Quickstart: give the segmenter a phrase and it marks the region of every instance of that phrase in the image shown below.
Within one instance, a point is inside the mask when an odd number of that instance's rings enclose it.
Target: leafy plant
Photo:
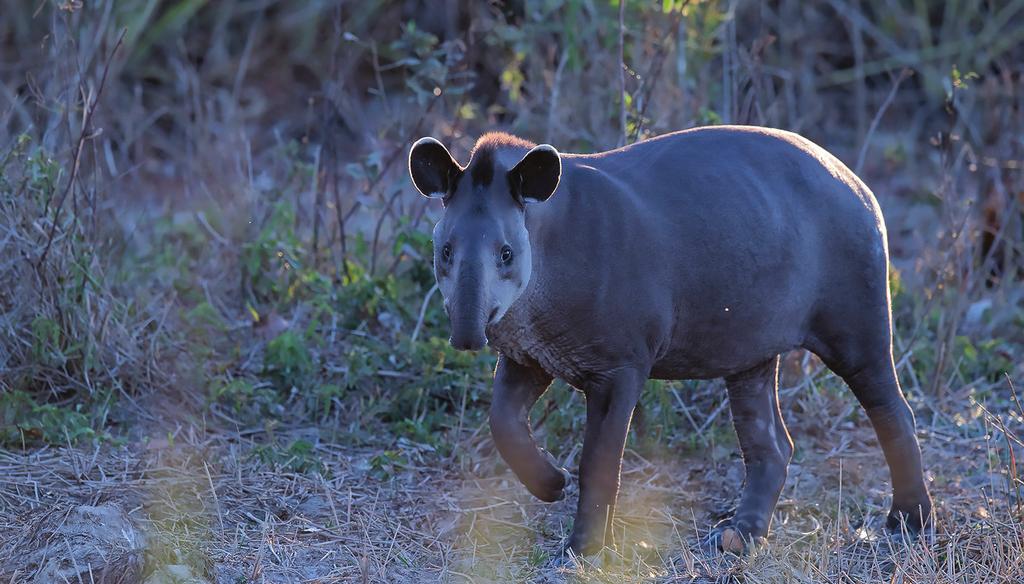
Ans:
[[[314,472],[324,474],[326,470],[322,462],[316,454],[315,446],[309,441],[302,439],[297,439],[282,448],[274,444],[256,446],[253,450],[253,456],[265,464],[293,472],[302,473]]]
[[[278,387],[283,388],[297,387],[303,385],[313,370],[313,362],[303,337],[291,330],[282,333],[267,343],[264,359],[264,373],[277,382]]]
[[[254,240],[243,245],[241,256],[243,276],[257,302],[267,302],[273,304],[294,299],[295,293],[293,286],[302,268],[301,259],[303,255],[300,243],[294,232],[295,215],[293,207],[283,201],[279,201],[273,207],[268,219]]]
[[[47,444],[66,445],[99,438],[105,436],[94,429],[91,417],[85,413],[85,406],[80,404],[76,407],[62,407],[51,404],[39,404],[25,391],[0,392],[0,445],[13,446]]]

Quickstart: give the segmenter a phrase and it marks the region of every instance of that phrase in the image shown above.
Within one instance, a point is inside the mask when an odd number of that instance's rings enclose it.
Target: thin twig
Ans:
[[[618,55],[620,95],[620,140],[619,145],[622,146],[626,144],[628,139],[627,130],[627,116],[625,72],[624,53],[624,34],[625,30],[624,17],[626,0],[619,0],[619,32]]]
[[[640,136],[650,100],[658,81],[668,53],[666,45],[669,41],[676,43],[680,29],[679,25],[683,16],[683,8],[681,7],[670,25],[671,31],[664,41],[658,44],[657,52],[643,80],[644,86],[639,105],[640,109],[636,118],[632,139],[634,143]],[[686,0],[683,4],[684,8],[690,0]]]
[[[411,343],[415,343],[423,324],[427,307],[431,298],[438,290],[438,285],[434,284],[425,296],[421,306],[416,324],[410,338]]]
[[[551,142],[553,128],[555,127],[557,116],[557,110],[560,98],[560,90],[565,67],[568,61],[569,51],[566,47],[562,52],[553,77],[551,97],[549,102],[548,119],[545,130],[545,142]]]
[[[370,278],[376,275],[379,242],[384,220],[390,215],[394,215],[392,210],[395,202],[399,196],[403,193],[403,189],[397,189],[388,200],[387,204],[379,216],[374,229],[374,233],[371,247],[372,251],[370,264],[368,272]]]
[[[421,116],[414,126],[406,135],[404,140],[398,144],[389,157],[382,166],[378,174],[368,185],[365,192],[368,196],[375,191],[390,168],[399,158],[402,154],[406,153],[408,147],[411,143],[415,135],[418,134],[423,122],[440,98],[435,98],[428,103]],[[356,201],[352,208],[344,215],[345,220],[350,219],[358,210],[362,205],[362,201]]]
[[[51,224],[44,249],[36,265],[37,269],[41,268],[46,260],[54,238],[59,220],[60,213],[67,197],[76,183],[80,165],[81,154],[87,140],[91,138],[89,130],[94,113],[104,88],[113,57],[121,45],[128,28],[123,28],[114,47],[109,54],[106,60],[100,82],[96,93],[91,102],[86,101],[81,130],[73,152],[71,173],[55,209],[53,220]]]
[[[889,93],[872,120],[859,153],[854,172],[859,175],[863,167],[864,160],[873,135],[882,117],[892,103],[902,82],[913,74],[912,70],[905,67],[893,81],[893,85]]]
[[[312,179],[313,183],[312,188],[314,196],[313,209],[313,222],[311,252],[312,256],[312,260],[314,268],[318,267],[319,263],[319,237],[321,218],[321,209],[324,203],[325,185],[325,170],[323,164],[323,146],[316,148],[313,166],[314,170]]]
[[[1004,375],[1007,381],[1014,402],[1017,407],[1022,419],[1024,419],[1024,408],[1018,398],[1015,386],[1008,372],[1004,372]]]
[[[224,519],[220,501],[206,461],[203,461],[204,469],[207,477],[210,490],[213,496],[215,507],[217,511],[220,527],[223,532],[224,528]]]

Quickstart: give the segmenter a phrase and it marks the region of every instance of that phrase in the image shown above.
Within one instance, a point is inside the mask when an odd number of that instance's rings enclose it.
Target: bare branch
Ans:
[[[859,175],[862,169],[865,157],[873,135],[882,117],[893,101],[901,83],[913,74],[912,70],[904,68],[894,80],[892,88],[871,122],[860,151],[858,157],[855,167],[854,172]]]
[[[107,57],[99,85],[92,99],[86,102],[81,131],[73,152],[72,158],[71,173],[55,209],[44,249],[36,265],[37,269],[42,267],[46,260],[54,238],[61,210],[69,194],[76,183],[80,165],[81,154],[87,140],[92,137],[89,132],[92,119],[105,85],[112,59],[123,42],[127,29],[123,28],[114,47]]]

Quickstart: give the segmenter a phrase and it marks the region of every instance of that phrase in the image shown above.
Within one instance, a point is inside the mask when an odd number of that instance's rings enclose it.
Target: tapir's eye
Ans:
[[[451,253],[452,249],[450,244],[446,243],[442,248],[441,252],[442,258],[445,262],[449,262],[451,258]]]
[[[502,263],[507,265],[512,261],[513,257],[513,252],[510,246],[504,245],[501,250],[500,255],[500,259]]]

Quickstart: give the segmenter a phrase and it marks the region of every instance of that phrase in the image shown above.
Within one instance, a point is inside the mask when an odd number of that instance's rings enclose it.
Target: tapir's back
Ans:
[[[728,219],[730,215],[756,216],[756,225],[791,226],[807,213],[817,225],[835,215],[845,221],[858,220],[866,226],[874,226],[881,217],[873,196],[867,188],[845,165],[819,146],[792,132],[752,126],[714,126],[672,133],[608,152],[590,155],[564,156],[568,164],[590,166],[611,178],[623,188],[622,193],[606,192],[611,198],[623,194],[637,198],[639,205],[652,215],[640,218],[646,223],[681,215],[703,214],[707,220]]]

